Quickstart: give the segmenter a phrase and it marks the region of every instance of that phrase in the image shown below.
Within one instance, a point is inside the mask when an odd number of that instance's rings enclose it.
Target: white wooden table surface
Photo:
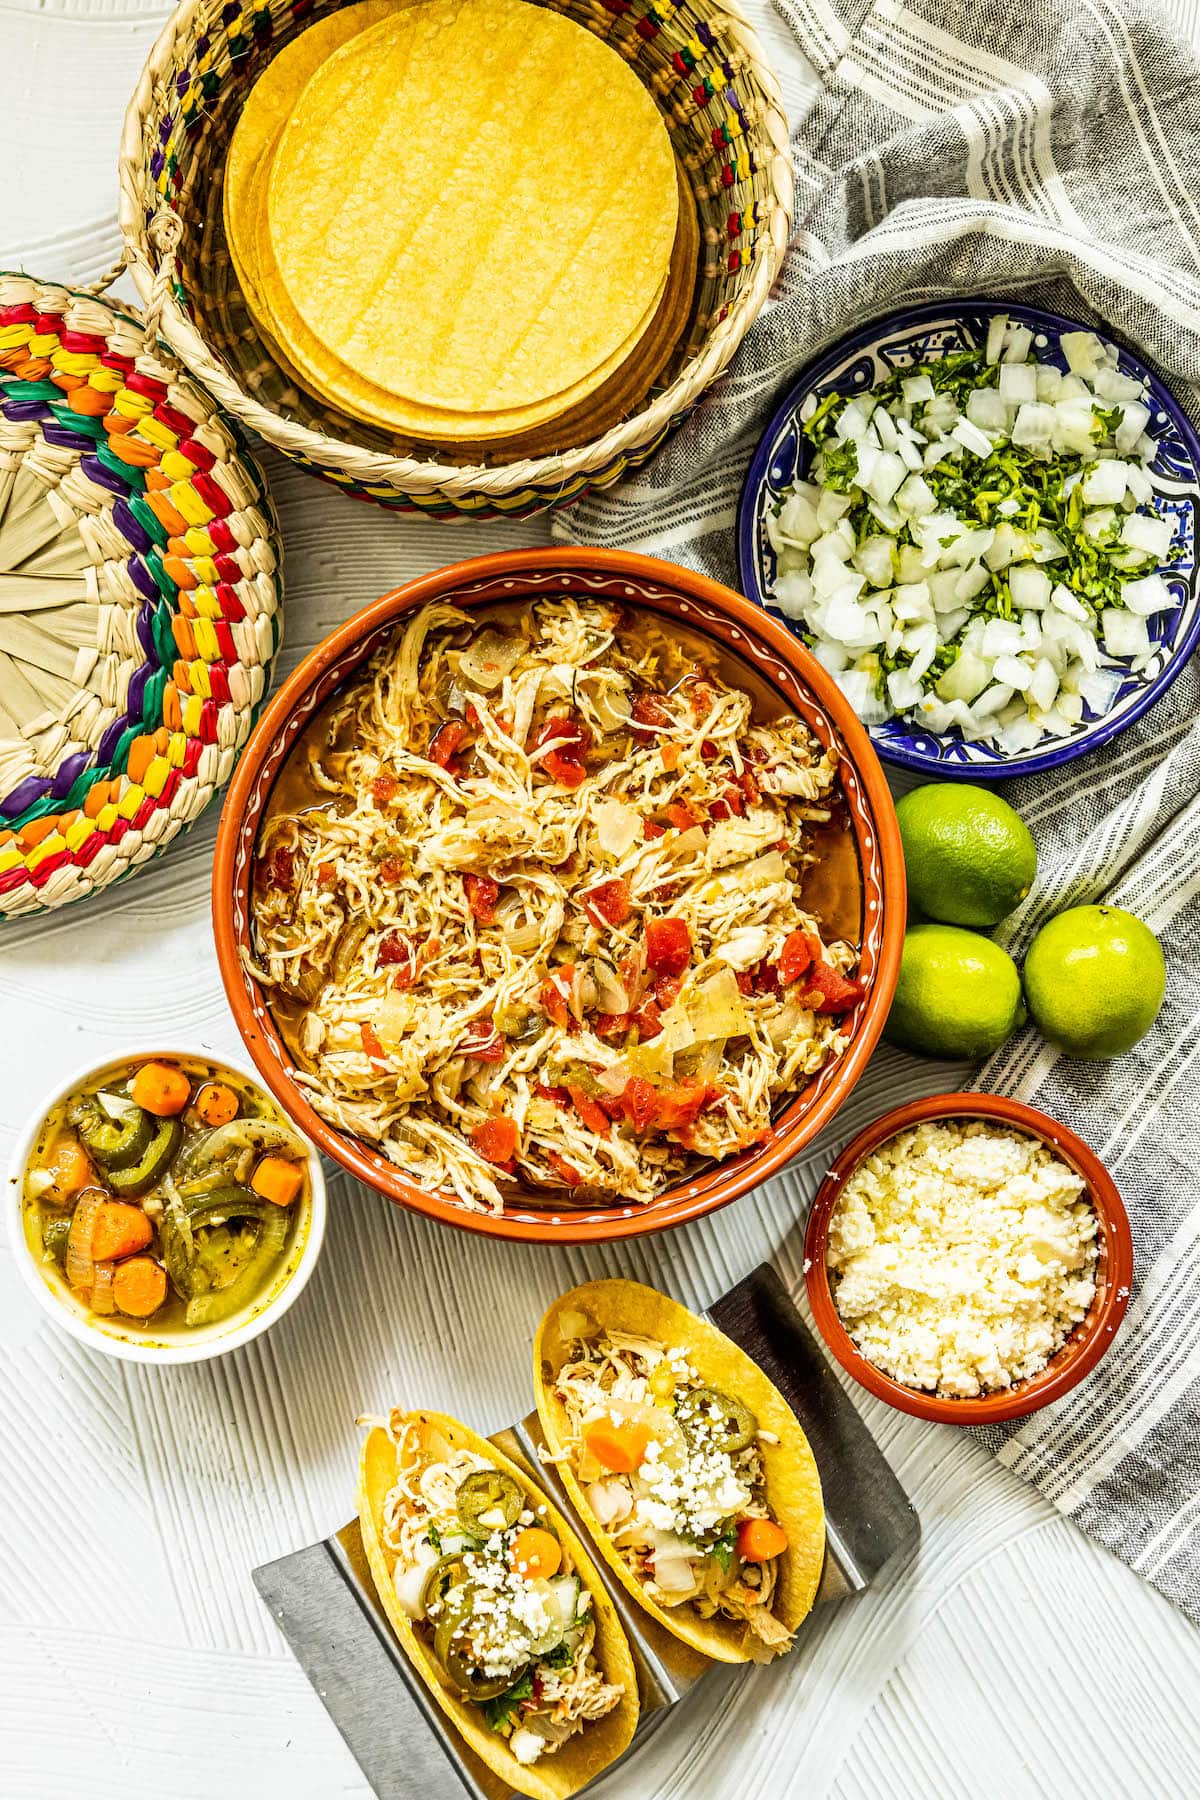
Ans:
[[[554,1292],[589,1273],[631,1272],[702,1304],[767,1255],[797,1284],[804,1208],[830,1153],[825,1143],[773,1186],[694,1228],[606,1253],[508,1248],[418,1222],[345,1178],[335,1179],[324,1260],[304,1297],[274,1332],[239,1354],[195,1369],[152,1370],[111,1363],[56,1333],[30,1303],[0,1247],[0,1800],[331,1800],[369,1795],[363,1778],[252,1591],[249,1569],[340,1526],[352,1509],[356,1414],[400,1400],[441,1405],[487,1431],[528,1409],[531,1327]],[[777,1800],[1004,1800],[1194,1796],[1200,1786],[1200,1633],[962,1433],[906,1420],[864,1397],[864,1412],[922,1515],[920,1557],[893,1585],[810,1621],[797,1652],[774,1670],[717,1677],[633,1762],[596,1791],[605,1800],[770,1793]],[[207,890],[216,811],[183,843],[109,898],[0,931],[0,1156],[45,1092],[71,1067],[120,1047],[186,1039],[218,1055],[238,1047],[212,953]],[[115,153],[125,100],[166,11],[160,0],[0,0],[0,266],[78,282],[93,278],[115,253]],[[400,581],[468,554],[547,541],[544,523],[452,527],[382,516],[269,458],[288,553],[284,671],[345,616]],[[936,1092],[945,1078],[892,1060],[875,1063],[830,1142],[914,1087]],[[763,2],[762,28],[781,64],[794,120],[809,85],[785,31]],[[1196,0],[1174,0],[1182,29],[1192,27]]]

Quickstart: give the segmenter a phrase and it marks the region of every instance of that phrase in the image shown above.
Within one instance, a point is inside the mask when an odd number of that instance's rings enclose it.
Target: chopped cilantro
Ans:
[[[709,1548],[709,1552],[723,1572],[728,1572],[731,1564],[735,1542],[734,1533],[728,1532],[714,1542]]]
[[[432,1548],[440,1555],[442,1552],[442,1540],[437,1525],[431,1522],[428,1527],[426,1535]]]
[[[842,444],[829,445],[822,450],[822,485],[841,493],[848,493],[855,485],[858,472],[858,459],[857,446],[852,440]]]

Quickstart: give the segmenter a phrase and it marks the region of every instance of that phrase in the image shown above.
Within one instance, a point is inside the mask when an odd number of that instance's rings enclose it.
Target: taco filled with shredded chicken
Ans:
[[[468,1745],[518,1793],[540,1800],[564,1800],[593,1779],[630,1746],[640,1707],[634,1669],[625,1634],[583,1545],[523,1470],[460,1422],[436,1412],[396,1410],[386,1424],[373,1423],[362,1448],[358,1505],[363,1542],[382,1603],[404,1651]]]
[[[766,1661],[786,1651],[815,1598],[824,1560],[825,1526],[819,1474],[807,1439],[788,1404],[758,1366],[729,1339],[670,1298],[632,1281],[606,1280],[575,1288],[551,1306],[538,1331],[534,1356],[538,1409],[550,1456],[597,1548],[631,1594],[668,1630],[708,1656],[725,1662]]]

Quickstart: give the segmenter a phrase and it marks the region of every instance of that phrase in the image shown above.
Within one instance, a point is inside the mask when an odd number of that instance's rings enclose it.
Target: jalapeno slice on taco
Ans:
[[[439,1413],[397,1411],[367,1432],[360,1463],[359,1512],[364,1546],[384,1608],[408,1657],[469,1746],[517,1792],[539,1800],[563,1800],[594,1778],[630,1745],[640,1705],[628,1641],[595,1568],[575,1533],[523,1470],[459,1422]]]
[[[670,1632],[709,1656],[727,1662],[766,1661],[790,1648],[795,1629],[812,1607],[823,1566],[826,1531],[819,1476],[808,1441],[785,1399],[753,1360],[720,1332],[668,1297],[632,1281],[608,1280],[577,1287],[555,1303],[542,1321],[535,1345],[535,1382],[543,1433],[574,1505],[606,1561],[634,1597]]]

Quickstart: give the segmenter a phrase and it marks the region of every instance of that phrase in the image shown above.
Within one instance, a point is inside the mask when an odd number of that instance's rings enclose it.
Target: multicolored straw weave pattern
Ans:
[[[0,619],[10,673],[0,729],[0,917],[49,908],[96,891],[144,862],[196,818],[227,778],[266,693],[280,634],[281,585],[274,514],[260,473],[205,392],[159,351],[147,349],[142,323],[101,300],[17,275],[0,275],[0,546],[19,545],[24,560],[4,562]]]

